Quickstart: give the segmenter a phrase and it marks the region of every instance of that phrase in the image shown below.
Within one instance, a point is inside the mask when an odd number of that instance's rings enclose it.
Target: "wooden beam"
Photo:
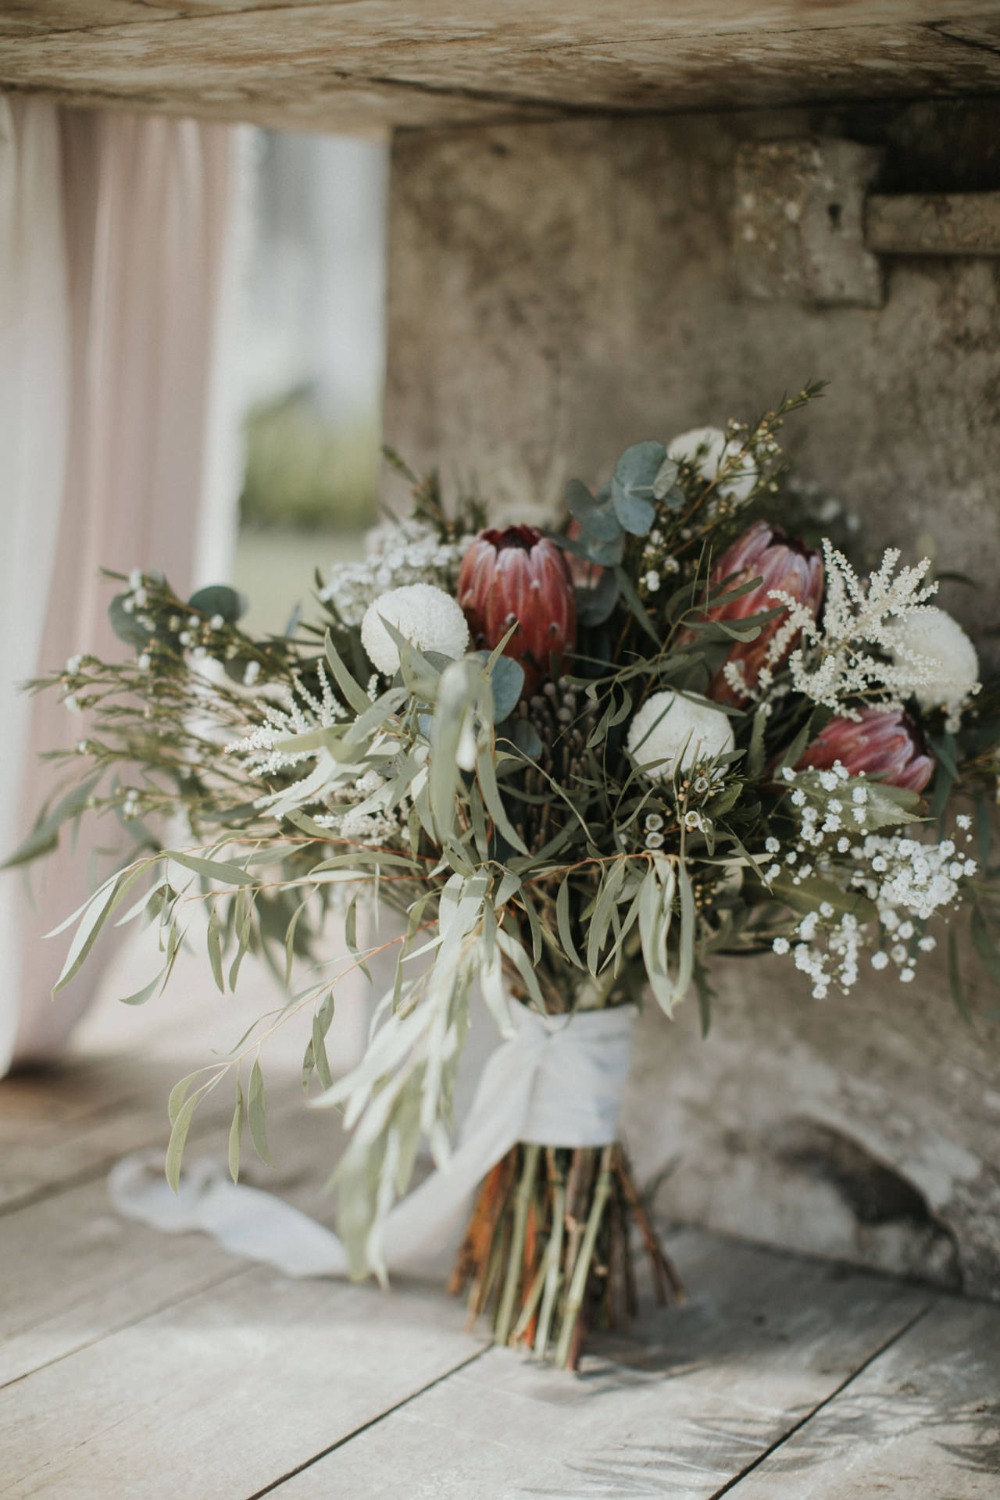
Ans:
[[[395,127],[543,118],[592,112],[629,114],[702,109],[1000,90],[1000,23],[993,12],[969,14],[970,0],[821,0],[806,7],[793,0],[724,0],[709,8],[699,0],[664,7],[655,0],[626,0],[612,15],[595,0],[513,0],[499,9],[477,0],[463,7],[444,0],[409,7],[380,0],[300,0],[287,4],[250,0],[106,0],[21,0],[0,17],[0,86],[48,93],[64,100],[300,127],[369,132]]]

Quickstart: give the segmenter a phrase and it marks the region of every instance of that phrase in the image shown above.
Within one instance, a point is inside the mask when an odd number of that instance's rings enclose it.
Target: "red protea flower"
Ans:
[[[839,717],[831,719],[817,737],[807,748],[795,769],[830,769],[838,759],[853,777],[862,773],[892,785],[918,792],[926,787],[934,773],[935,763],[915,722],[901,709],[868,708],[859,709],[860,717],[857,721]]]
[[[706,610],[704,618],[715,621],[736,621],[774,609],[776,601],[769,597],[772,590],[780,590],[802,603],[815,618],[818,614],[823,593],[823,568],[820,553],[797,539],[788,537],[781,529],[763,520],[755,522],[720,557],[711,576],[713,585],[727,583],[731,589],[758,576],[761,580],[759,586],[728,603]],[[753,642],[734,642],[727,655],[727,663],[739,663],[743,679],[749,689],[755,687],[764,666],[776,667],[788,656],[797,644],[798,634],[785,641],[777,659],[768,661],[774,639],[784,625],[786,610],[764,625]],[[709,686],[708,697],[740,707],[748,697],[733,688],[720,668]]]
[[[542,679],[548,676],[553,656],[561,669],[565,655],[576,642],[576,611],[573,585],[564,552],[535,527],[517,525],[501,530],[484,530],[475,538],[462,561],[458,581],[457,596],[477,646],[492,650],[515,623],[519,626],[505,648],[505,654],[521,664],[525,672],[525,693],[534,693]]]

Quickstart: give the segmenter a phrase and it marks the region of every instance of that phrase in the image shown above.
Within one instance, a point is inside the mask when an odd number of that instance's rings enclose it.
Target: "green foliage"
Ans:
[[[375,519],[379,455],[378,438],[374,425],[361,422],[346,430],[331,427],[323,418],[306,390],[298,390],[281,400],[258,409],[248,419],[246,431],[246,470],[240,504],[243,522],[263,526],[297,527],[306,530],[338,528],[354,532],[372,524]]]
[[[86,715],[83,747],[58,757],[65,779],[11,863],[38,859],[88,816],[116,833],[116,868],[62,927],[75,929],[59,984],[73,978],[108,922],[151,924],[159,942],[158,972],[127,1003],[144,1004],[166,985],[182,942],[201,943],[217,989],[233,989],[247,954],[262,955],[291,993],[282,1011],[255,1024],[226,1057],[181,1082],[171,1097],[167,1177],[176,1187],[186,1140],[199,1103],[226,1076],[236,1085],[228,1164],[237,1177],[245,1126],[257,1155],[269,1161],[262,1055],[272,1031],[303,1011],[310,1018],[301,1081],[321,1105],[341,1109],[352,1139],[338,1173],[340,1215],[355,1271],[385,1275],[380,1230],[391,1199],[407,1185],[420,1139],[444,1162],[455,1072],[476,988],[502,1031],[509,1029],[512,1000],[560,1014],[581,1005],[615,1005],[648,991],[667,1014],[695,987],[705,1031],[711,1012],[710,961],[716,954],[761,952],[794,938],[804,916],[879,927],[878,904],[857,882],[854,856],[829,854],[807,875],[785,863],[768,873],[767,844],[787,848],[796,824],[781,770],[795,766],[827,717],[781,682],[767,703],[728,707],[736,749],[654,777],[633,765],[626,746],[631,719],[654,692],[700,697],[730,651],[758,640],[781,608],[720,621],[711,612],[746,595],[760,580],[712,579],[712,557],[742,521],[714,478],[652,441],[629,448],[597,492],[573,480],[566,497],[579,534],[562,539],[568,553],[599,571],[594,588],[579,592],[579,642],[562,678],[525,690],[525,670],[498,645],[454,660],[418,649],[390,625],[400,668],[391,678],[372,673],[357,627],[330,605],[281,636],[261,640],[242,627],[244,600],[221,584],[182,601],[157,574],[130,581],[111,603],[113,625],[135,656],[116,663],[85,657],[39,684],[71,696]],[[994,788],[999,717],[973,725],[973,738],[935,733],[939,775],[930,810],[936,817],[961,788],[973,789],[984,870],[989,856],[987,799]],[[800,772],[794,786],[822,822],[842,799],[859,808],[851,838],[918,823],[926,810],[920,798],[870,778],[829,789],[820,773]],[[338,1077],[334,1022],[339,984],[384,951],[395,960],[362,1060]],[[775,428],[809,391],[732,437],[735,467],[754,461],[760,480],[745,509],[773,490]],[[417,483],[416,514],[447,545],[483,519],[474,500],[449,515],[434,475]],[[996,917],[984,893],[973,905],[972,944],[986,978],[1000,983]],[[342,916],[347,952],[336,964],[311,969],[316,938],[334,909]],[[374,903],[392,908],[401,925],[395,938],[369,944],[358,913]],[[950,957],[955,996],[965,998],[956,950]],[[646,578],[654,563],[672,583],[652,590]]]

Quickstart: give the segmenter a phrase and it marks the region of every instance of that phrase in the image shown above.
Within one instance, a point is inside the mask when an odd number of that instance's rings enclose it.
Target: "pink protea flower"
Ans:
[[[868,707],[860,710],[860,718],[856,721],[838,717],[831,719],[817,737],[807,748],[795,769],[829,769],[839,760],[852,777],[863,773],[893,785],[920,793],[933,777],[935,763],[928,751],[918,726],[903,710]]]
[[[549,676],[553,656],[560,669],[566,654],[576,643],[576,610],[573,583],[563,550],[534,527],[517,525],[501,530],[485,530],[476,537],[463,558],[458,579],[457,597],[478,648],[493,649],[515,623],[518,627],[505,648],[505,654],[521,664],[525,672],[525,693],[534,693],[543,678]]]
[[[768,595],[778,589],[802,603],[815,619],[820,609],[824,579],[821,554],[797,539],[788,537],[781,529],[761,519],[749,527],[719,558],[711,576],[714,585],[729,584],[726,591],[759,576],[761,584],[735,600],[705,611],[705,619],[716,621],[737,621],[773,609],[777,602]],[[725,663],[737,665],[747,689],[755,688],[764,667],[775,668],[784,661],[797,644],[798,632],[786,639],[775,656],[774,640],[785,624],[786,610],[765,624],[753,642],[733,642]],[[749,696],[739,691],[720,668],[709,686],[708,697],[740,707]]]

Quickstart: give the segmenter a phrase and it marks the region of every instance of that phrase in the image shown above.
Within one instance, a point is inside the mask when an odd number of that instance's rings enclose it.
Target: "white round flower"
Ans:
[[[978,684],[979,663],[975,647],[961,626],[944,610],[931,606],[920,606],[889,626],[889,635],[900,644],[891,648],[895,664],[906,667],[916,657],[922,658],[922,666],[914,664],[913,692],[922,708],[943,707],[953,714],[961,709]]]
[[[453,597],[433,585],[418,583],[384,592],[368,606],[362,622],[361,637],[364,648],[376,668],[385,675],[392,675],[399,668],[399,656],[396,644],[386,630],[383,620],[390,622],[401,635],[422,651],[431,651],[456,659],[463,655],[470,643],[468,626],[461,608]]]
[[[724,432],[714,427],[704,427],[690,430],[674,438],[667,447],[668,456],[676,462],[694,463],[702,478],[710,482],[716,479],[720,469],[726,461],[736,459],[741,446],[738,442],[728,441]],[[732,464],[731,470],[717,487],[718,494],[739,504],[747,500],[757,483],[758,475],[756,465],[748,453]]]
[[[636,713],[628,732],[627,747],[633,762],[655,779],[669,779],[675,769],[680,770],[731,752],[735,745],[729,717],[707,700],[684,698],[670,692],[660,692],[652,696]]]

